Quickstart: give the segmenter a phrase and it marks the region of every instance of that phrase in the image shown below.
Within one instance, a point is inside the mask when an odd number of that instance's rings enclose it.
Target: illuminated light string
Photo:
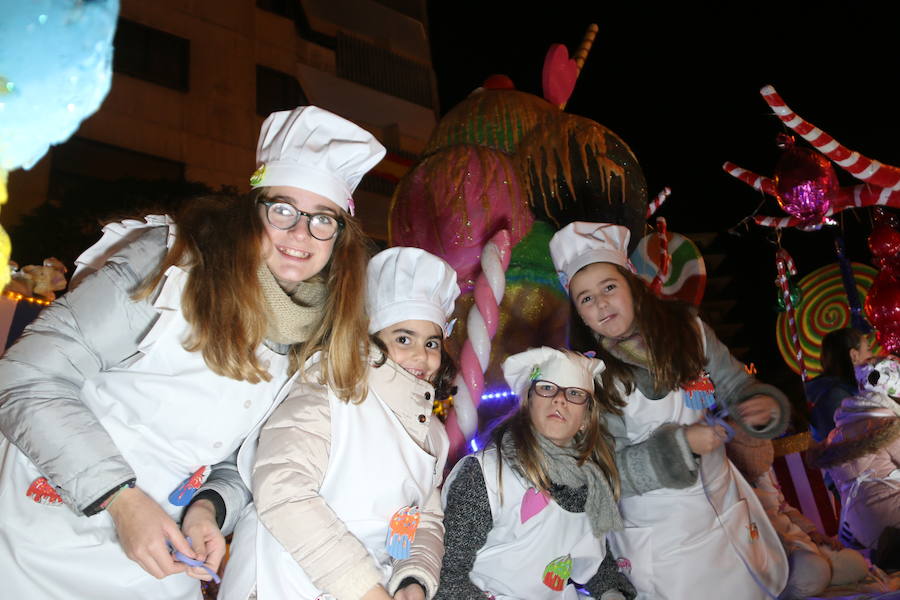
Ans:
[[[16,302],[23,300],[33,304],[37,304],[43,306],[47,306],[51,304],[51,301],[46,300],[34,297],[29,297],[19,293],[11,291],[7,291],[3,293],[7,297]]]

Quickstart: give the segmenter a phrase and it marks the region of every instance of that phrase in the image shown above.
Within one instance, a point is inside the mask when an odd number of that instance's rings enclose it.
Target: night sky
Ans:
[[[716,248],[730,256],[721,268],[736,279],[726,292],[740,300],[731,319],[747,324],[740,343],[750,348],[746,359],[758,363],[762,377],[778,381],[792,377],[774,353],[774,233],[756,226],[739,225],[763,203],[761,214],[783,215],[777,205],[722,171],[725,160],[771,177],[780,152],[773,141],[784,129],[757,92],[763,85],[772,83],[791,108],[855,151],[889,164],[900,165],[900,116],[896,92],[900,71],[898,58],[897,7],[886,13],[881,3],[828,3],[756,2],[717,8],[685,8],[686,3],[672,3],[667,9],[651,8],[649,3],[630,2],[627,7],[597,2],[548,2],[543,9],[525,9],[522,2],[431,2],[429,17],[434,62],[443,114],[494,73],[508,74],[520,90],[541,95],[540,79],[544,56],[552,43],[564,43],[573,54],[590,22],[599,24],[599,33],[566,110],[593,119],[613,130],[628,143],[642,165],[651,197],[668,185],[674,192],[658,214],[667,218],[671,232],[722,232]],[[786,232],[781,241],[794,257],[801,276],[834,260],[831,231]],[[869,210],[846,211],[839,220],[851,260],[870,262],[865,244],[870,225]],[[856,181],[839,171],[844,186]]]

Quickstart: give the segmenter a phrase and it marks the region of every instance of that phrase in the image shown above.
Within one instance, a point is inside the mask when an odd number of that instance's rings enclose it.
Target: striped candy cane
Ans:
[[[651,288],[656,294],[660,294],[664,283],[669,274],[671,263],[671,257],[668,251],[667,222],[663,216],[656,219],[657,227],[657,235],[659,246],[659,253],[658,270],[651,284]]]
[[[795,310],[791,300],[789,280],[787,275],[796,275],[797,271],[792,258],[784,248],[779,248],[775,257],[776,261],[777,277],[776,282],[781,290],[782,294],[792,340],[796,350],[796,358],[801,370],[801,376],[803,381],[808,381],[808,376],[805,360],[805,354],[799,340],[799,333],[796,321]]]
[[[499,307],[505,291],[505,273],[510,261],[511,240],[509,230],[501,230],[492,237],[483,250],[481,258],[482,273],[477,278],[474,290],[475,303],[470,310],[467,319],[467,338],[462,349],[460,359],[460,371],[456,379],[457,392],[454,398],[453,410],[448,417],[446,427],[452,448],[458,449],[476,434],[478,423],[477,411],[484,388],[484,374],[490,361],[491,340],[496,333],[499,319]]]
[[[867,183],[894,190],[900,190],[900,168],[883,164],[848,149],[828,134],[805,120],[790,109],[772,86],[768,85],[759,90],[766,102],[783,123],[802,137],[823,154],[857,178]]]
[[[665,187],[648,206],[646,217],[648,219],[656,213],[656,212],[662,205],[671,193],[671,189],[669,187]]]

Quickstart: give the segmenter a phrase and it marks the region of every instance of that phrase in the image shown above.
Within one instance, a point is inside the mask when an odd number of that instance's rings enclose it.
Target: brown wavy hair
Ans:
[[[656,390],[672,390],[697,378],[701,373],[706,361],[694,307],[680,301],[661,298],[653,293],[645,282],[630,271],[618,265],[614,265],[626,281],[632,296],[635,324],[648,350],[649,358],[649,368]],[[577,351],[594,350],[607,366],[601,378],[604,389],[615,390],[614,383],[617,379],[624,384],[626,393],[631,393],[635,385],[632,367],[612,355],[599,342],[599,336],[583,323],[574,306],[570,303],[570,346]],[[621,406],[621,401],[616,400],[616,405]]]
[[[586,404],[587,424],[584,430],[580,430],[573,436],[577,455],[577,462],[580,466],[591,460],[599,468],[606,478],[617,501],[620,494],[620,482],[615,460],[614,443],[604,424],[603,415],[608,412],[619,413],[613,398],[596,380],[594,386],[595,390]],[[516,458],[520,470],[529,481],[540,490],[549,490],[551,483],[529,414],[530,401],[533,391],[529,388],[515,411],[491,432],[491,438],[498,451],[498,486],[502,491],[502,478],[499,466],[503,458],[501,450],[503,437],[509,432],[516,451]],[[559,349],[566,354],[572,356],[571,350]]]
[[[173,218],[178,228],[174,243],[158,269],[135,292],[135,300],[149,297],[159,285],[170,265],[190,269],[181,304],[184,319],[191,325],[190,335],[184,342],[185,350],[201,352],[207,365],[213,372],[236,380],[254,383],[272,378],[266,366],[259,361],[256,351],[265,338],[268,325],[268,308],[256,273],[261,260],[261,243],[264,227],[256,202],[265,196],[266,188],[259,188],[246,195],[215,195],[199,197],[187,202]],[[345,225],[336,239],[329,262],[316,277],[325,282],[327,290],[323,319],[309,339],[291,347],[291,372],[298,370],[317,350],[325,353],[322,363],[323,376],[338,396],[345,401],[365,396],[366,354],[358,341],[366,338],[367,320],[364,310],[364,283],[370,243],[355,220],[349,214],[341,212]]]

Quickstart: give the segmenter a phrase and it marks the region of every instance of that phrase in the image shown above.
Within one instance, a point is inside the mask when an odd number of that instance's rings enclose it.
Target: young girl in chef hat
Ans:
[[[616,503],[619,486],[614,457],[602,422],[603,414],[612,408],[596,380],[604,368],[602,361],[575,353],[542,347],[511,356],[503,364],[503,374],[511,389],[522,399],[518,410],[494,431],[491,445],[457,464],[445,485],[445,552],[438,598],[442,600],[483,597],[512,600],[573,599],[579,596],[569,579],[584,585],[594,598],[606,600],[634,597],[632,586],[610,561],[605,561],[607,532],[622,527]]]
[[[784,431],[788,420],[788,404],[782,392],[753,378],[688,306],[659,298],[635,274],[627,256],[629,229],[613,224],[575,222],[558,231],[550,241],[550,253],[561,280],[574,305],[573,330],[587,340],[582,346],[573,335],[574,348],[594,351],[608,365],[602,382],[622,407],[621,414],[605,413],[607,428],[615,439],[623,499],[619,502],[626,528],[611,535],[611,546],[620,560],[630,562],[631,578],[641,598],[682,599],[714,591],[716,596],[749,599],[773,597],[782,591],[787,578],[787,562],[780,543],[752,489],[725,456],[723,445],[727,433],[720,420],[722,407],[752,436],[772,438]]]
[[[270,418],[261,432],[252,481],[259,523],[252,514],[235,529],[235,548],[256,546],[254,557],[234,554],[220,592],[222,599],[247,598],[252,588],[252,564],[256,565],[256,597],[260,600],[294,598],[299,600],[330,599],[386,599],[421,600],[435,596],[443,548],[442,514],[438,490],[449,445],[443,426],[432,413],[436,387],[445,388],[456,371],[442,349],[458,290],[455,272],[446,262],[420,249],[395,247],[375,255],[368,265],[366,303],[370,318],[369,330],[376,343],[370,348],[366,395],[344,402],[329,385],[316,378],[317,365],[310,368],[310,377],[297,385]]]

